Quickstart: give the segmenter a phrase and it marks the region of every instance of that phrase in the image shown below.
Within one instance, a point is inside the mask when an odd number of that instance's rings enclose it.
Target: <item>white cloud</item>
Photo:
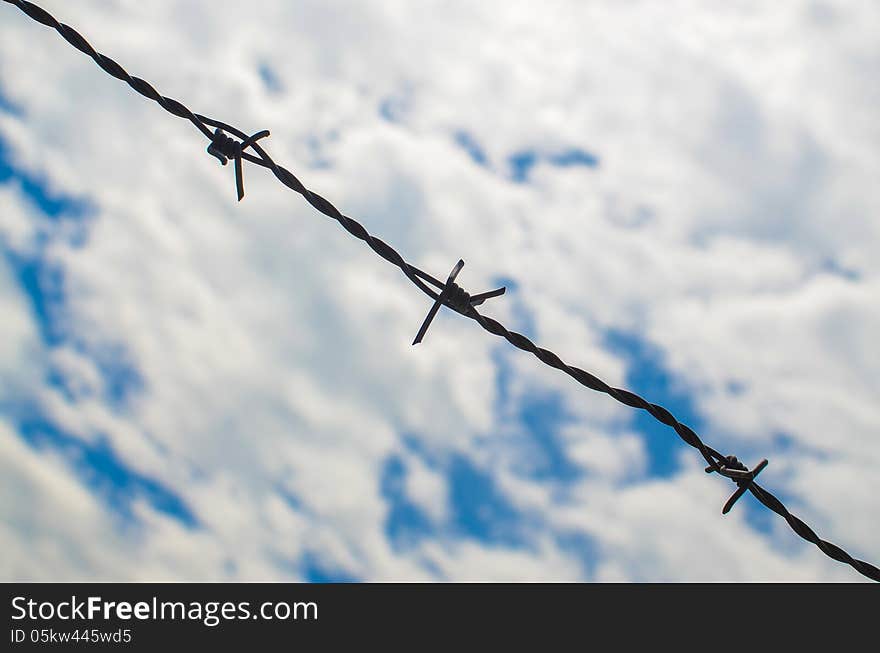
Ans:
[[[879,18],[875,4],[577,3],[443,3],[443,12],[408,3],[261,2],[243,18],[231,2],[44,2],[44,6],[134,73],[195,110],[250,129],[271,128],[268,150],[312,187],[438,278],[463,256],[463,287],[482,292],[498,275],[515,279],[519,290],[485,304],[486,313],[515,321],[515,305],[532,317],[538,342],[615,385],[624,385],[625,364],[602,346],[605,328],[637,330],[663,350],[670,369],[689,384],[715,448],[770,457],[766,486],[789,493],[821,535],[869,558],[880,537],[865,516],[876,514],[877,387],[878,193],[880,162],[873,65],[880,53],[869,26]],[[142,501],[134,504],[145,543],[135,546],[58,455],[28,448],[6,427],[2,441],[9,497],[25,506],[2,532],[11,578],[297,578],[307,553],[327,567],[366,579],[854,580],[854,574],[807,546],[787,548],[795,534],[760,534],[738,513],[717,515],[729,487],[693,468],[665,480],[644,477],[645,452],[627,424],[631,411],[518,353],[509,356],[513,402],[537,391],[557,392],[578,423],[563,433],[571,458],[588,471],[561,502],[551,486],[517,475],[509,465],[518,453],[497,423],[494,349],[504,344],[444,310],[418,349],[408,345],[430,304],[398,272],[255,166],[245,166],[246,200],[236,205],[231,170],[205,154],[201,135],[102,72],[52,32],[5,6],[0,14],[0,87],[25,115],[0,115],[0,132],[17,166],[45,176],[52,188],[89,199],[95,208],[84,246],[56,236],[43,253],[65,271],[65,326],[80,346],[42,347],[20,288],[5,269],[0,281],[3,315],[0,390],[30,397],[77,439],[105,437],[126,466],[167,486],[191,508],[201,525],[190,530]],[[543,517],[527,527],[530,549],[509,549],[444,533],[407,552],[394,552],[383,530],[389,507],[380,492],[381,469],[406,432],[431,452],[461,452],[487,471],[517,509]],[[0,242],[15,252],[32,252],[36,230],[58,235],[60,227],[42,222],[16,189],[0,186]],[[448,479],[409,455],[406,493],[439,524],[450,518]],[[551,153],[571,146],[597,154],[598,169],[560,168],[538,161],[527,185],[510,182],[507,157],[524,149]],[[121,406],[105,399],[97,358],[108,351],[137,370],[144,384]],[[591,572],[552,536],[560,528],[580,530],[596,541],[598,557]],[[475,165],[452,138],[464,129],[486,150],[487,166]],[[43,381],[50,363],[74,383],[73,399]],[[264,91],[256,68],[269,62],[283,90]],[[383,121],[378,106],[393,97],[400,123]],[[28,548],[27,533],[39,531],[42,547]],[[829,262],[854,274],[828,272]]]

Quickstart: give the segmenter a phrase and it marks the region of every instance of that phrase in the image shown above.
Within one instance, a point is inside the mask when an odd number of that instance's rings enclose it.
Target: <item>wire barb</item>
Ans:
[[[439,284],[432,278],[425,279],[440,288],[440,292],[422,324],[412,344],[419,344],[423,339],[429,327],[440,308],[444,304],[459,313],[467,316],[474,306],[481,305],[487,299],[502,295],[507,291],[505,287],[472,296],[454,282],[464,265],[464,261],[460,259],[449,275],[445,284]]]
[[[244,194],[241,171],[241,159],[268,168],[281,183],[300,195],[320,213],[338,222],[350,235],[363,241],[380,257],[398,268],[419,289],[435,301],[413,344],[419,343],[442,303],[473,320],[488,333],[502,337],[514,347],[532,354],[542,363],[563,372],[588,389],[606,394],[618,402],[647,412],[658,421],[672,428],[685,443],[697,450],[709,465],[707,472],[717,472],[734,480],[740,486],[724,507],[725,514],[747,490],[767,508],[783,518],[798,536],[814,545],[829,558],[850,565],[854,570],[868,578],[880,582],[880,567],[854,557],[833,543],[823,540],[805,523],[793,514],[771,493],[754,482],[754,478],[768,464],[765,459],[751,472],[732,456],[724,456],[702,441],[692,429],[679,421],[664,407],[650,402],[630,391],[611,386],[589,372],[566,363],[554,352],[540,347],[525,335],[510,330],[494,319],[480,314],[474,307],[505,292],[504,288],[471,296],[453,282],[464,263],[460,260],[445,284],[408,263],[399,252],[379,238],[369,233],[363,225],[339,211],[330,201],[306,187],[293,173],[276,163],[255,141],[270,134],[267,130],[250,136],[232,126],[193,112],[179,101],[161,95],[145,80],[131,76],[111,58],[96,51],[83,36],[28,0],[2,0],[16,6],[32,19],[55,30],[71,45],[91,58],[108,74],[127,83],[135,91],[158,104],[170,114],[187,120],[212,142],[207,151],[225,164],[230,157],[236,162],[236,184],[240,201]],[[241,139],[240,144],[222,132],[226,131]],[[255,154],[243,152],[249,146]],[[440,290],[439,296],[428,284]]]
[[[734,456],[730,455],[725,458],[723,463],[716,463],[705,468],[706,473],[716,472],[724,476],[733,480],[737,483],[738,488],[725,504],[722,510],[722,514],[726,514],[731,510],[733,506],[744,493],[752,488],[754,479],[768,464],[768,459],[763,459],[751,471]]]
[[[216,158],[225,166],[230,158],[234,161],[235,175],[238,202],[244,198],[244,191],[242,165],[243,150],[252,145],[257,141],[270,135],[268,129],[258,132],[243,141],[239,141],[225,134],[219,126],[214,132],[211,142],[207,148],[207,152]]]

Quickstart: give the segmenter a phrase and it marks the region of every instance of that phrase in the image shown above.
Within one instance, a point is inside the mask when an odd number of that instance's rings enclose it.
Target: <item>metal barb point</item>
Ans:
[[[725,462],[713,466],[711,465],[705,468],[706,473],[717,472],[722,475],[733,480],[737,483],[738,488],[725,504],[722,510],[722,514],[727,514],[738,500],[748,491],[754,479],[768,464],[768,459],[763,459],[750,471],[734,456],[727,456]]]
[[[269,136],[270,132],[266,130],[261,131],[240,142],[224,133],[222,129],[216,127],[211,142],[207,149],[208,153],[215,157],[225,166],[229,159],[233,159],[235,167],[235,176],[238,201],[242,200],[244,196],[242,165],[242,151],[260,139]]]
[[[441,290],[420,328],[412,344],[419,344],[423,339],[428,328],[439,310],[441,305],[445,305],[462,314],[466,314],[470,308],[480,305],[487,299],[502,295],[507,291],[505,287],[471,296],[454,282],[464,265],[464,261],[460,259],[450,273],[444,285],[440,286],[434,281],[429,281],[438,286]]]

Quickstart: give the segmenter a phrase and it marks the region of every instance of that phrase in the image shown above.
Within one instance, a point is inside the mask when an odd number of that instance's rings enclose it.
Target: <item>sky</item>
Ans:
[[[863,578],[804,541],[748,495],[722,517],[733,483],[702,470],[706,463],[668,427],[579,384],[443,309],[420,346],[410,344],[431,303],[396,270],[257,166],[245,165],[246,198],[236,203],[232,169],[206,154],[203,135],[105,73],[56,34],[3,2],[0,8],[0,545],[0,580],[150,581],[587,581],[591,582],[858,581]],[[271,130],[261,145],[303,181],[432,275],[443,279],[459,257],[467,261],[458,282],[472,292],[508,286],[480,309],[570,362],[667,408],[716,449],[752,464],[769,459],[760,481],[822,536],[870,563],[880,561],[880,219],[880,40],[877,2],[444,2],[281,0],[228,1],[40,0],[44,7],[130,71],[194,110],[251,132]]]

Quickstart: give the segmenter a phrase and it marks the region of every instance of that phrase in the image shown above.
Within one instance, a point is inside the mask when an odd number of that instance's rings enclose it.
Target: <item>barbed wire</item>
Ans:
[[[434,302],[413,343],[421,342],[436,313],[443,305],[474,321],[489,333],[503,338],[516,348],[532,354],[547,366],[560,370],[585,387],[608,395],[622,404],[646,411],[660,422],[672,428],[685,443],[696,449],[708,464],[706,473],[716,472],[734,481],[738,487],[722,509],[725,515],[745,492],[749,492],[763,505],[783,518],[797,535],[819,548],[826,556],[850,566],[864,576],[880,583],[880,569],[872,564],[855,558],[836,545],[822,539],[803,521],[789,512],[779,499],[753,480],[767,465],[766,458],[750,470],[734,456],[725,456],[703,442],[691,428],[680,422],[665,408],[627,390],[611,386],[589,372],[566,363],[554,352],[540,347],[523,334],[510,330],[494,319],[478,312],[476,306],[505,292],[505,287],[472,296],[454,282],[465,263],[460,259],[444,283],[409,263],[395,249],[379,238],[370,234],[362,224],[338,210],[330,201],[306,187],[293,173],[275,162],[257,141],[270,135],[267,130],[251,135],[223,122],[193,112],[179,101],[162,95],[145,80],[131,75],[113,59],[96,51],[75,29],[58,21],[44,9],[26,0],[3,0],[16,6],[30,18],[57,31],[68,43],[91,58],[108,74],[126,83],[140,94],[156,102],[169,113],[189,121],[210,141],[207,151],[225,165],[231,158],[234,163],[236,189],[239,202],[244,196],[242,160],[270,169],[281,183],[300,194],[319,212],[335,220],[351,235],[363,241],[380,257],[399,268],[408,279]]]

